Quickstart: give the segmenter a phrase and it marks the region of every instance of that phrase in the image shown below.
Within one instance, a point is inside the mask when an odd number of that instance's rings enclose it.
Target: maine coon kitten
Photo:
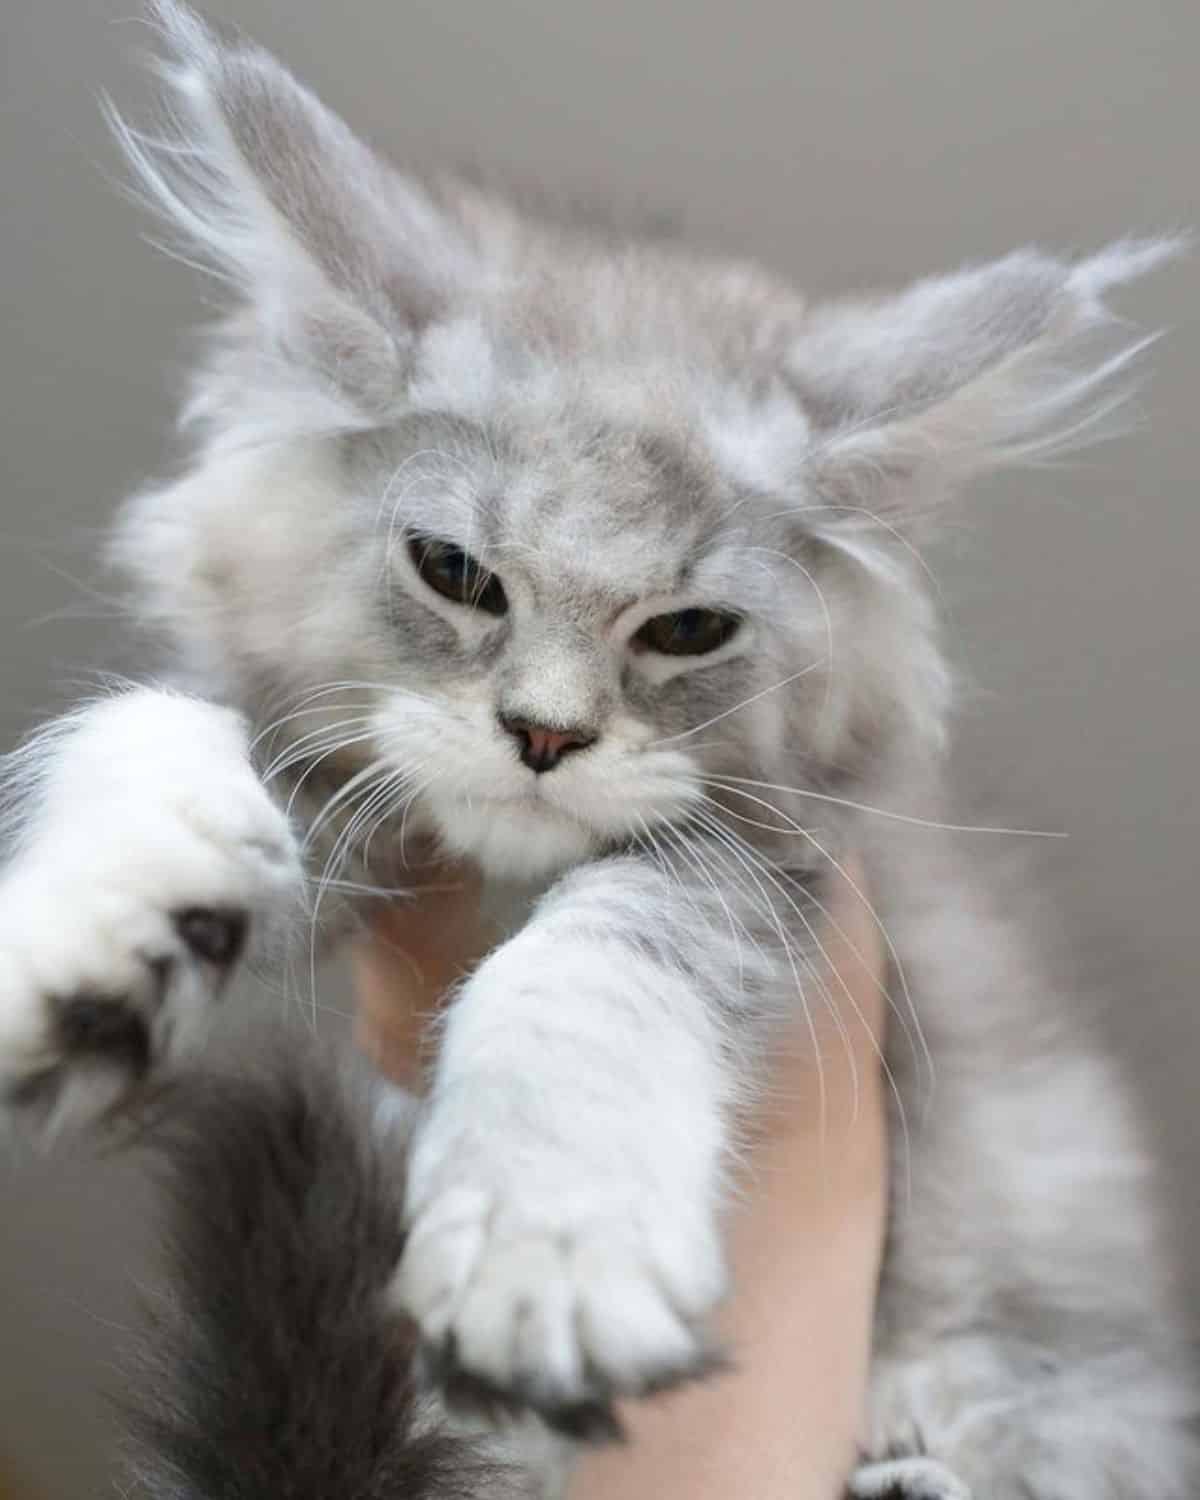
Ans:
[[[129,504],[116,543],[146,615],[173,643],[173,685],[119,689],[49,728],[12,761],[13,844],[0,886],[0,1076],[13,1111],[49,1125],[99,1115],[186,1050],[242,954],[306,905],[313,923],[395,881],[430,841],[478,863],[493,887],[532,906],[466,982],[451,1009],[400,1205],[362,1115],[303,1058],[260,1093],[189,1074],[174,1149],[196,1271],[171,1414],[157,1424],[157,1495],[228,1496],[230,1454],[244,1495],[499,1495],[535,1482],[454,1444],[437,1401],[415,1406],[398,1308],[412,1315],[430,1367],[450,1394],[530,1408],[571,1436],[603,1435],[612,1401],[705,1369],[708,1316],[726,1288],[720,1229],[725,1178],[772,1026],[806,1006],[827,1047],[843,996],[820,983],[818,930],[848,850],[862,853],[889,948],[896,1189],[880,1299],[868,1456],[850,1486],[860,1496],[1183,1500],[1195,1484],[1194,1392],[1151,1198],[1151,1169],[1115,1063],[1090,1039],[1069,992],[1041,968],[1003,896],[937,826],[949,680],[918,549],[962,480],[1089,435],[1135,350],[1111,344],[1103,293],[1153,266],[1170,247],[1125,244],[1072,264],[1029,250],[880,298],[812,306],[761,270],[528,219],[482,189],[393,171],[261,50],[222,40],[163,0],[167,109],[160,138],[117,126],[149,199],[229,289],[229,309],[200,362],[187,415],[195,440],[181,476]]]

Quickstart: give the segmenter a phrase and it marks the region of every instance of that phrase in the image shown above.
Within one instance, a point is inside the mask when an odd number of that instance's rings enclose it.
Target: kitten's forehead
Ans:
[[[531,567],[546,582],[560,577],[616,597],[640,596],[680,589],[721,514],[718,480],[701,457],[667,434],[630,428],[578,414],[526,412],[506,426],[503,497],[490,513],[497,548],[527,549]]]
[[[637,425],[576,393],[564,401],[561,390],[554,399],[510,398],[474,419],[439,411],[416,414],[368,444],[366,489],[378,510],[379,524],[394,540],[406,528],[455,541],[499,572],[523,575],[536,595],[568,589],[623,601],[682,589],[716,544],[735,492],[694,434],[680,424],[668,429],[660,409],[658,426]]]
[[[685,448],[694,467],[701,451],[730,477],[757,486],[773,486],[794,469],[810,438],[812,430],[795,391],[774,367],[748,362],[735,374],[709,349],[709,358],[670,350],[583,342],[566,353],[522,336],[524,330],[501,321],[495,327],[481,315],[465,315],[430,327],[419,342],[410,398],[413,409],[445,412],[482,424],[520,422],[523,414],[545,430],[598,423],[615,432],[625,430],[673,440],[677,454]],[[654,463],[673,462],[664,452]]]
[[[427,438],[419,464],[440,464],[447,488],[424,499],[435,513],[417,523],[489,556],[489,565],[525,570],[533,583],[570,579],[572,587],[626,598],[685,589],[728,531],[727,520],[751,491],[775,492],[796,472],[810,433],[792,395],[770,380],[732,381],[712,369],[640,349],[577,346],[568,360],[562,350],[523,336],[528,331],[469,314],[430,329],[420,343],[411,395],[416,412],[449,436]]]

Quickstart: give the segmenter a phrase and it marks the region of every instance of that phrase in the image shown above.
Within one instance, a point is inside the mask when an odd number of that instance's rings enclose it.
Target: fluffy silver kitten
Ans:
[[[855,1496],[1183,1500],[1195,1492],[1194,1397],[1152,1194],[1151,1167],[1121,1076],[1025,936],[1014,906],[937,825],[950,681],[918,548],[962,480],[1093,435],[1135,350],[1113,343],[1104,293],[1153,266],[1170,247],[1123,244],[1073,264],[1030,250],[872,299],[813,305],[760,269],[530,218],[481,188],[399,173],[372,153],[271,58],[162,3],[167,111],[160,135],[117,126],[147,197],[230,294],[199,364],[185,418],[195,439],[182,475],[130,503],[116,541],[145,613],[174,644],[173,685],[122,688],[49,728],[13,761],[14,837],[0,889],[0,1077],[15,1111],[50,1124],[101,1114],[188,1047],[242,952],[304,908],[315,925],[399,883],[430,843],[477,862],[494,893],[526,910],[456,995],[412,1148],[391,1251],[387,1174],[355,1175],[370,1148],[333,1099],[219,1106],[188,1139],[236,1143],[180,1170],[204,1203],[241,1202],[246,1236],[212,1248],[213,1276],[272,1243],[280,1252],[191,1307],[208,1332],[155,1493],[213,1497],[233,1493],[213,1454],[238,1452],[239,1494],[500,1494],[517,1481],[456,1452],[423,1469],[412,1454],[448,1429],[439,1404],[415,1405],[396,1307],[411,1316],[429,1369],[452,1400],[531,1409],[570,1435],[604,1435],[613,1396],[642,1393],[708,1368],[708,1318],[727,1286],[721,1235],[728,1174],[774,1026],[803,1012],[826,1055],[860,1019],[821,977],[819,932],[849,851],[861,852],[891,959],[894,1199],[879,1305],[867,1448]],[[330,1266],[304,1299],[305,1347],[254,1363],[249,1328],[296,1328],[286,1311],[308,1265]],[[300,1120],[257,1165],[249,1144]]]

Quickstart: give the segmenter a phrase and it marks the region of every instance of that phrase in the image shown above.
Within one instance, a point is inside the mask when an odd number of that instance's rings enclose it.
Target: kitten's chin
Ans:
[[[470,858],[479,865],[485,875],[502,880],[537,880],[551,876],[595,854],[599,841],[582,823],[545,805],[530,801],[509,803],[488,800],[469,804],[462,802],[432,807],[443,843],[450,852]]]

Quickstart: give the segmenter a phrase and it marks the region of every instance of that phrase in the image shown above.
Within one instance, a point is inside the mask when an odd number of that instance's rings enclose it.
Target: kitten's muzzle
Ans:
[[[515,740],[522,763],[538,774],[553,770],[567,754],[585,749],[598,739],[597,733],[578,727],[560,728],[542,724],[522,717],[502,714],[499,719],[502,726]]]

